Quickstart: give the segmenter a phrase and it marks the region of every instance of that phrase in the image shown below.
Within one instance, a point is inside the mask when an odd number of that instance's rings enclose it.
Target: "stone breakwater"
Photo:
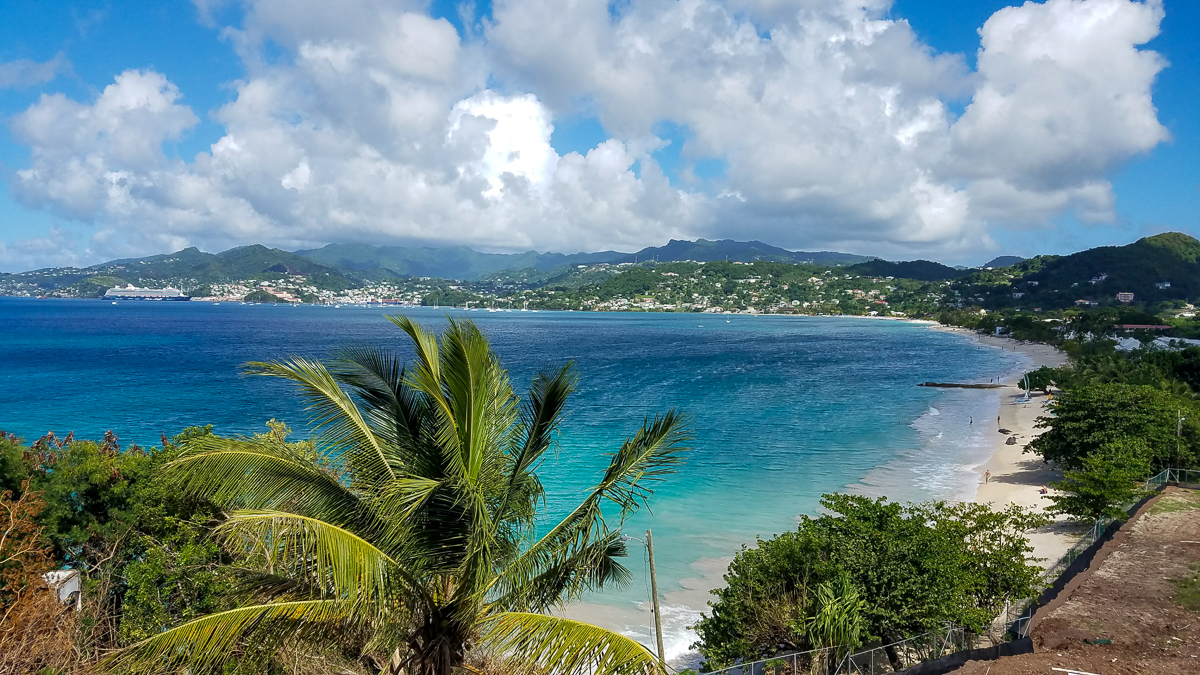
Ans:
[[[952,383],[924,382],[917,385],[924,387],[947,388],[976,389],[996,389],[1003,388],[1007,385],[988,383]]]

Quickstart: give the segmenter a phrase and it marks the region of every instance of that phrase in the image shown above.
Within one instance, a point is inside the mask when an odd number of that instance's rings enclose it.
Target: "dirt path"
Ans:
[[[1142,675],[1200,673],[1200,492],[1169,487],[1162,497],[1112,540],[1107,556],[1091,568],[1061,604],[1048,606],[1033,631],[1035,653],[987,662],[972,662],[955,671],[963,675],[1021,675],[1028,674],[1059,675],[1052,668],[1070,669],[1103,675]],[[1109,639],[1112,644],[1088,644]]]

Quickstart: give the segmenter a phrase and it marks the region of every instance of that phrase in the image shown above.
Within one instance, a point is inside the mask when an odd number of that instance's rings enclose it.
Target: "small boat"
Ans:
[[[112,305],[116,305],[119,304],[115,301],[111,302]]]

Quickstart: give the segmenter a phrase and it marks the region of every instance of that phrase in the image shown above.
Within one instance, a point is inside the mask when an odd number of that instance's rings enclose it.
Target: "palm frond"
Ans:
[[[627,549],[618,530],[585,544],[562,549],[542,560],[540,566],[512,566],[501,577],[495,591],[499,596],[493,604],[508,610],[542,612],[578,599],[583,593],[607,588],[628,586],[633,580],[633,574],[616,559],[627,556]]]
[[[289,451],[286,446],[273,444],[257,439],[204,436],[185,442],[181,455],[164,466],[165,475],[184,493],[203,497],[225,508],[242,508],[285,509],[316,516],[341,519],[349,517],[358,510],[358,498],[330,471]]]
[[[495,529],[511,519],[508,510],[516,497],[516,504],[527,505],[541,495],[541,488],[535,473],[543,455],[552,446],[553,436],[561,421],[567,400],[574,391],[577,383],[571,362],[555,373],[540,373],[534,377],[527,399],[521,411],[521,434],[520,445],[513,453],[506,487],[495,516]],[[528,519],[534,514],[516,514],[517,519]]]
[[[127,672],[162,672],[184,665],[194,671],[204,671],[237,657],[241,647],[253,636],[256,648],[288,641],[299,641],[318,637],[323,633],[336,634],[338,628],[356,620],[349,605],[332,599],[315,599],[253,605],[208,615],[182,624],[124,649],[102,663],[105,670]]]
[[[290,577],[321,590],[323,595],[386,612],[398,601],[397,592],[425,603],[431,602],[426,590],[399,562],[358,534],[343,526],[287,512],[262,510],[243,510],[230,513],[215,531],[230,548],[239,549],[246,557],[262,550],[267,557],[264,568],[287,570]]]
[[[389,442],[401,447],[420,442],[426,414],[424,401],[405,385],[406,372],[398,356],[388,350],[370,347],[355,347],[342,350],[334,359],[331,371],[337,381],[351,388],[365,402],[371,422],[379,422],[377,431],[386,436]]]
[[[688,449],[684,444],[689,438],[685,420],[680,413],[672,410],[644,423],[643,427],[624,443],[618,452],[613,455],[602,479],[575,509],[547,532],[508,566],[506,570],[493,579],[492,587],[514,583],[518,578],[530,578],[540,570],[548,568],[562,551],[577,547],[610,533],[610,528],[605,524],[601,502],[608,500],[621,506],[621,522],[643,504],[653,492],[641,482],[660,480],[674,471]]]
[[[341,388],[331,372],[321,363],[300,357],[267,362],[250,362],[244,365],[244,372],[250,375],[279,377],[298,383],[311,415],[315,430],[320,431],[324,442],[338,449],[347,461],[355,464],[355,479],[371,484],[396,477],[383,444],[374,432],[349,394]]]
[[[653,654],[632,638],[589,624],[564,618],[531,613],[503,612],[485,620],[481,643],[485,648],[504,655],[511,665],[533,669],[551,675],[656,675],[667,672]]]
[[[643,483],[662,480],[665,476],[675,472],[675,468],[683,462],[683,453],[690,449],[684,445],[691,438],[684,415],[673,409],[646,422],[612,457],[599,487],[605,498],[621,507],[623,519],[645,504],[652,491]]]

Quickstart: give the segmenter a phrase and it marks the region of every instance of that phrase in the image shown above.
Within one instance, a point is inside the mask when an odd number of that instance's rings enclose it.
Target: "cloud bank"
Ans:
[[[247,0],[242,24],[223,29],[246,67],[233,101],[210,113],[224,134],[194,158],[171,158],[162,146],[186,135],[200,120],[176,86],[153,70],[125,70],[89,102],[50,93],[11,120],[14,137],[30,148],[30,165],[15,171],[10,188],[21,203],[96,225],[91,255],[146,253],[192,245],[213,249],[254,242],[300,247],[334,241],[461,243],[494,250],[630,249],[684,237],[758,238],[793,248],[838,248],[896,255],[946,255],[990,244],[990,228],[1036,226],[1068,213],[1090,223],[1113,220],[1115,201],[1108,175],[1168,138],[1151,99],[1151,85],[1166,62],[1141,46],[1157,35],[1164,13],[1161,0],[1050,0],[1001,9],[984,24],[974,71],[961,55],[934,53],[903,20],[889,19],[889,0],[572,0],[495,0],[491,18],[470,21],[465,37],[444,19],[430,18],[419,3]],[[594,114],[610,137],[584,153],[558,154],[550,142],[556,119]],[[655,159],[665,123],[687,132],[679,152],[683,179],[669,180]],[[692,166],[706,161],[722,168],[714,177],[690,179]],[[261,56],[268,43],[282,48],[285,58],[268,61]]]

